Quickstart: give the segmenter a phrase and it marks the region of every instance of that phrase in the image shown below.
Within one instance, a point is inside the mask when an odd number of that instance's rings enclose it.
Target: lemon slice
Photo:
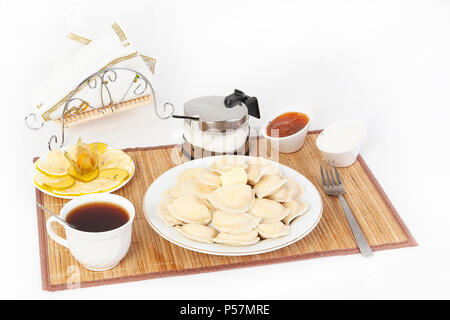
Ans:
[[[129,176],[131,176],[132,175],[134,171],[134,167],[133,167],[132,163],[131,163],[126,160],[124,161],[122,161],[114,168],[126,170],[127,171]]]
[[[100,154],[99,159],[99,163],[98,163],[100,168],[107,166],[110,168],[121,161],[122,160],[126,157],[126,155],[123,151],[119,150],[108,150],[102,154]]]
[[[132,159],[128,156],[125,154],[118,156],[112,156],[108,158],[101,158],[98,165],[101,170],[104,169],[108,169],[113,168],[120,167],[120,165],[125,164],[131,165],[132,163]]]
[[[119,158],[127,156],[125,152],[119,149],[108,149],[100,155],[100,160],[105,159],[103,160],[107,160],[113,158]]]
[[[54,193],[58,195],[67,196],[78,196],[95,193],[107,192],[115,188],[121,184],[122,182],[107,178],[102,178],[98,177],[98,178],[89,182],[82,182],[78,181],[71,187],[64,190],[55,190]]]
[[[38,173],[35,177],[34,181],[35,185],[41,189],[43,189],[50,192],[52,191],[52,189],[46,186],[45,187],[43,183],[43,179],[48,178],[49,177],[41,173]]]
[[[83,175],[79,174],[73,166],[71,166],[68,170],[68,174],[75,179],[82,182],[88,182],[93,180],[97,178],[99,174],[99,170],[97,168],[96,170],[89,173]]]
[[[66,175],[67,176],[59,177],[50,177],[46,175],[42,174],[37,174],[35,178],[35,183],[40,187],[47,190],[63,190],[71,187],[75,184],[75,180],[71,177]]]
[[[40,158],[36,163],[36,169],[48,176],[55,177],[59,177],[67,175],[67,171],[70,166],[69,161],[65,158],[64,154],[65,153],[58,149],[53,149],[55,150],[50,151],[46,158]]]
[[[81,190],[83,189],[83,185],[87,183],[84,183],[79,181],[75,181],[75,184],[72,186],[66,189],[62,190],[54,190],[53,193],[57,195],[68,196],[77,196],[81,195]]]
[[[99,153],[105,153],[103,152],[107,151],[108,145],[106,143],[98,142],[94,142],[89,144],[92,150],[95,151],[96,147]]]
[[[110,168],[112,169],[107,169],[100,171],[99,176],[99,178],[107,178],[115,180],[121,182],[125,180],[129,175],[129,173],[127,170],[118,168]]]

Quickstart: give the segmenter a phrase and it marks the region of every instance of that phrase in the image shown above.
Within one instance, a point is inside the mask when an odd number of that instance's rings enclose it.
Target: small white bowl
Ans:
[[[347,167],[353,164],[356,160],[359,153],[361,147],[366,137],[367,131],[365,124],[360,121],[356,120],[345,120],[336,122],[329,126],[320,133],[316,141],[316,145],[325,160],[329,161],[337,167]],[[342,125],[350,125],[357,126],[363,129],[363,133],[361,137],[357,141],[346,148],[339,150],[339,152],[327,150],[321,143],[324,136],[328,134],[330,129]]]
[[[312,114],[309,110],[304,108],[293,107],[291,108],[287,108],[280,110],[273,114],[265,121],[263,126],[261,129],[261,133],[265,139],[271,142],[271,147],[281,153],[292,153],[297,151],[303,146],[306,135],[307,135],[308,129],[312,120]],[[308,116],[309,120],[306,126],[301,130],[289,136],[283,137],[272,137],[267,135],[267,128],[270,122],[280,115],[281,115],[287,112],[298,112],[306,114]]]

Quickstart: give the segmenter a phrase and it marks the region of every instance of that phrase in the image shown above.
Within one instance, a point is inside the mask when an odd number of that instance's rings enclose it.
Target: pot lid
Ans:
[[[239,128],[248,121],[249,114],[259,118],[259,111],[257,99],[254,97],[248,97],[243,92],[236,89],[234,93],[226,97],[222,96],[206,96],[193,99],[185,103],[184,108],[184,117],[186,123],[197,126],[201,130],[205,131],[210,130],[215,130],[224,131]]]

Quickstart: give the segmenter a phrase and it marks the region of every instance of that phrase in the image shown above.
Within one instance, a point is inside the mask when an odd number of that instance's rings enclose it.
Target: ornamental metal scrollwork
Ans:
[[[141,73],[131,69],[118,67],[104,69],[92,74],[75,87],[66,100],[61,116],[61,134],[59,139],[55,134],[51,136],[48,142],[48,148],[51,150],[56,147],[61,148],[64,144],[65,117],[68,115],[78,115],[89,109],[95,110],[105,114],[108,108],[114,113],[119,105],[124,101],[127,96],[142,96],[147,90],[153,98],[153,104],[155,107],[155,113],[158,118],[163,120],[171,117],[174,111],[174,104],[167,102],[158,107],[154,90],[149,80]],[[111,84],[119,81],[118,70],[134,73],[133,79],[119,100],[115,102],[111,93]],[[95,90],[99,90],[101,105],[100,107],[94,107],[87,101],[81,98],[74,96],[86,87]],[[42,128],[45,122],[38,123],[36,113],[31,113],[25,117],[25,123],[28,128],[35,130]]]

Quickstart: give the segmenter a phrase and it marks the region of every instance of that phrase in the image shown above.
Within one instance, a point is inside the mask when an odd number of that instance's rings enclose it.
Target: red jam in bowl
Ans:
[[[271,137],[286,137],[294,134],[305,128],[309,121],[309,117],[305,114],[300,112],[287,112],[278,116],[270,122],[266,129],[267,135]]]

